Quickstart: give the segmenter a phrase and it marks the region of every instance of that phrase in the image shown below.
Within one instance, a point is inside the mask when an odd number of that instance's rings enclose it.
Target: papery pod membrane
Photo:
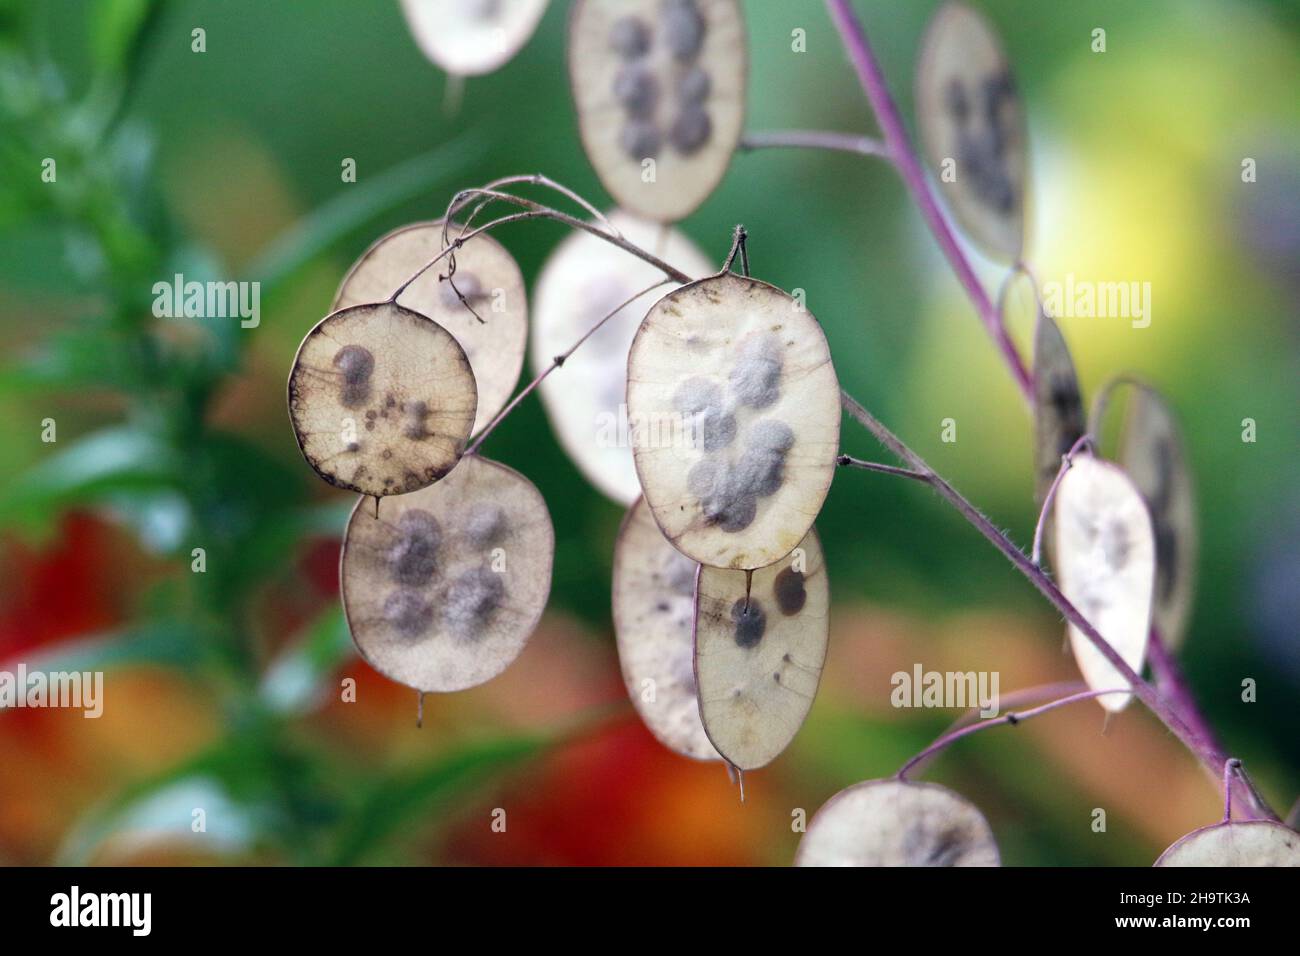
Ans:
[[[1058,324],[1040,309],[1036,323],[1034,339],[1034,356],[1035,500],[1041,509],[1051,486],[1060,470],[1063,458],[1084,434],[1087,426],[1082,396],[1073,359]]]
[[[427,317],[397,304],[387,302],[342,309],[324,318],[302,340],[287,383],[289,411],[299,449],[319,476],[334,486],[376,497],[410,493],[440,480],[454,468],[464,450],[477,411],[477,385],[463,348],[447,330]]]
[[[918,867],[987,867],[1000,865],[999,851],[987,820],[975,806],[946,788],[933,784],[886,779],[863,782],[842,790],[816,812],[799,844],[795,866]]]
[[[761,569],[786,556],[807,535],[828,491],[837,460],[841,395],[824,333],[804,305],[768,283],[727,273],[691,283],[659,300],[643,321],[629,353],[627,405],[634,432],[634,461],[641,486],[657,522],[674,546],[696,561],[714,568]]]
[[[739,3],[734,0],[575,0],[569,23],[568,67],[583,147],[603,184],[620,207],[657,222],[676,222],[693,212],[719,183],[739,142],[744,122],[747,75],[746,37]]]
[[[1061,592],[1134,671],[1141,674],[1148,641],[1155,573],[1155,543],[1150,517],[1141,495],[1122,469],[1088,455],[1077,455],[1058,487],[1054,501],[1056,569]],[[1089,689],[1100,691],[1131,685],[1074,624],[1069,625],[1069,638],[1076,661]],[[1098,703],[1110,713],[1124,709],[1132,698],[1128,692],[1098,696]]]
[[[697,565],[668,544],[643,501],[638,499],[626,514],[616,541],[613,570],[613,616],[621,671],[629,697],[644,723],[664,746],[684,756],[704,760],[721,759],[706,735],[701,719],[694,670],[694,599]]]
[[[815,532],[811,530],[797,549],[773,565],[754,571],[748,582],[746,572],[701,566],[696,585],[694,651],[701,719],[707,735],[723,758],[740,771],[763,767],[777,757],[796,735],[812,705],[826,658],[829,635],[829,588],[821,546]]]
[[[922,40],[916,78],[917,117],[926,160],[950,209],[969,238],[987,255],[1004,262],[1019,260],[1024,243],[1027,166],[1024,108],[998,35],[982,15],[961,3],[948,2],[932,16]]]
[[[429,269],[404,290],[397,302],[436,321],[450,332],[465,351],[477,384],[478,401],[473,433],[480,431],[505,405],[516,386],[523,363],[528,329],[528,309],[523,276],[513,257],[498,241],[485,233],[469,239],[454,255],[456,267],[453,275],[448,258]],[[396,289],[442,251],[443,222],[416,223],[392,231],[375,242],[348,271],[335,296],[333,310],[387,300]],[[453,240],[460,234],[460,226],[452,224],[448,237]]]
[[[544,500],[532,483],[511,468],[476,456],[467,457],[443,482],[384,503],[378,518],[366,499],[359,500],[348,523],[341,561],[341,587],[344,610],[355,643],[363,658],[388,678],[424,692],[456,691],[476,686],[498,675],[519,655],[539,620],[550,592],[555,535]]]
[[[628,351],[634,336],[652,303],[680,286],[674,282],[649,291],[621,309],[564,362],[563,369],[541,381],[538,392],[562,447],[588,480],[605,495],[622,504],[630,504],[641,495],[633,459],[629,423],[625,405]],[[663,277],[656,267],[585,231],[574,231],[562,241],[544,264],[536,285],[531,365],[538,375],[613,310]],[[662,259],[690,276],[710,275],[716,268],[682,232],[615,210],[607,218],[632,243],[653,251]]]
[[[450,74],[461,76],[481,75],[494,71],[513,58],[532,36],[547,6],[547,0],[401,0],[401,6],[409,28],[419,48],[429,60]]]
[[[1300,834],[1284,825],[1268,821],[1221,822],[1193,831],[1172,844],[1153,864],[1159,867],[1300,867]]]

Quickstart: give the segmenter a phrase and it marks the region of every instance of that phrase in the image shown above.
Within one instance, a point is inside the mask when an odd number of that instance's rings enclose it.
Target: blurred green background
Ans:
[[[840,787],[892,772],[957,714],[891,709],[889,675],[898,670],[1000,670],[1002,689],[1076,677],[1056,614],[969,526],[925,489],[872,474],[838,474],[820,521],[835,602],[831,652],[818,703],[796,742],[772,767],[750,776],[743,806],[718,765],[696,765],[660,749],[632,716],[618,674],[609,614],[610,555],[621,511],[595,493],[561,453],[533,398],[491,437],[486,452],[529,475],[549,502],[558,538],[550,611],[522,658],[493,684],[426,703],[424,729],[414,728],[415,698],[354,660],[338,610],[334,562],[350,499],[319,482],[300,459],[286,418],[284,384],[298,340],[326,312],[342,272],[373,239],[399,224],[438,216],[454,190],[510,173],[542,172],[607,205],[578,141],[564,64],[565,2],[553,2],[531,43],[497,74],[468,80],[459,110],[446,112],[446,78],[419,54],[394,1],[0,2],[0,430],[0,667],[105,669],[105,717],[56,710],[0,712],[0,862],[789,863],[792,808],[811,812]],[[1088,394],[1115,372],[1139,372],[1164,391],[1182,418],[1201,498],[1200,591],[1182,662],[1207,715],[1283,813],[1300,790],[1300,495],[1297,477],[1300,256],[1300,8],[1290,2],[980,3],[1002,32],[1029,111],[1034,207],[1028,256],[1043,280],[1151,282],[1152,325],[1138,330],[1122,319],[1062,319]],[[806,296],[829,336],[842,383],[1023,544],[1033,535],[1029,420],[1020,398],[892,170],[868,158],[775,149],[736,156],[721,187],[681,228],[720,262],[736,221],[747,224],[754,274]],[[1087,704],[958,743],[928,771],[982,807],[1010,864],[1148,864],[1172,840],[1220,813],[1214,787],[1162,727],[1136,705],[1104,727],[1100,708]],[[875,124],[821,3],[745,2],[751,53],[749,131],[797,127],[872,132]],[[151,318],[152,287],[174,275],[261,282],[261,325]],[[931,3],[857,4],[909,124],[914,55]],[[531,280],[564,231],[528,222],[497,233]],[[868,435],[846,422],[844,451],[883,460]],[[507,833],[490,832],[493,808],[508,809]],[[940,442],[941,420],[957,419],[958,442]],[[207,549],[206,573],[190,572],[193,547]],[[1241,702],[1242,679],[1258,681],[1258,702]],[[41,182],[43,158],[57,159],[57,183]],[[357,183],[340,182],[343,158],[356,159]],[[193,28],[206,30],[207,53],[190,52]],[[1242,158],[1256,159],[1258,181],[1242,183]],[[1093,28],[1107,30],[1107,52],[1091,52]],[[807,53],[791,52],[793,29],[807,30]],[[1014,333],[1025,344],[1029,312],[1019,308]],[[1107,809],[1107,832],[1092,831],[1094,807]],[[339,700],[344,679],[357,681],[356,703]],[[1257,422],[1257,442],[1241,441],[1243,418]],[[41,442],[44,419],[56,420],[57,443]],[[192,832],[193,808],[205,809],[207,832]],[[1002,275],[981,264],[990,290]]]

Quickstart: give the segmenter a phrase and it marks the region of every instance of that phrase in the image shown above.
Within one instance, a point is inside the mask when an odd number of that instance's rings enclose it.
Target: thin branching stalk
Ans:
[[[748,133],[741,140],[738,147],[744,151],[774,148],[808,148],[852,153],[878,157],[893,163],[892,155],[883,141],[864,135],[828,131],[806,130],[782,130]]]

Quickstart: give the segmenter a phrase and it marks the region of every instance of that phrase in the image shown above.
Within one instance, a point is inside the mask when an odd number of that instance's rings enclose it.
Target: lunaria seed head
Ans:
[[[363,499],[354,510],[346,532],[341,567],[344,610],[357,649],[370,664],[390,678],[422,691],[453,691],[475,686],[497,675],[518,656],[541,615],[549,592],[555,537],[544,502],[533,485],[515,471],[472,455],[442,482],[388,502],[378,518]]]
[[[615,545],[613,580],[613,614],[620,664],[627,692],[641,719],[664,746],[687,757],[705,760],[720,759],[707,737],[701,720],[695,677],[692,645],[695,583],[698,565],[678,552],[663,536],[643,501],[637,500],[625,517]]]
[[[426,316],[390,302],[341,309],[324,318],[303,340],[290,373],[288,395],[290,416],[299,447],[311,467],[330,484],[375,497],[409,493],[441,479],[458,463],[477,412],[477,383],[463,348],[447,330]]]
[[[452,334],[464,350],[477,383],[478,404],[472,434],[481,430],[506,404],[515,389],[523,365],[528,327],[528,306],[523,275],[511,254],[490,235],[479,233],[456,250],[454,274],[447,258],[428,270],[405,289],[398,303],[434,320]],[[334,310],[385,300],[406,280],[444,250],[442,221],[411,224],[393,231],[380,238],[355,262],[336,291]],[[449,238],[454,240],[461,232],[459,224],[449,226]]]
[[[1219,823],[1196,830],[1179,839],[1158,858],[1154,865],[1160,867],[1300,867],[1300,833],[1281,824],[1260,820]]]
[[[813,703],[826,655],[828,638],[829,591],[822,550],[815,532],[810,531],[793,553],[770,566],[755,570],[747,582],[746,572],[703,567],[698,575],[695,614],[695,667],[702,723],[713,745],[734,767],[746,770],[764,766],[781,753],[797,733]]]
[[[728,273],[700,280],[662,298],[646,316],[629,353],[628,416],[639,428],[633,451],[641,486],[653,513],[671,542],[692,559],[709,566],[742,569],[764,568],[785,556],[807,533],[824,500],[838,454],[839,389],[826,340],[818,322],[786,294],[765,283]]]
[[[795,859],[795,866],[912,867],[984,867],[1000,865],[1000,855],[988,822],[976,807],[949,789],[933,784],[887,779],[862,782],[839,792],[816,812],[802,838]]]
[[[548,0],[401,0],[402,9],[414,39],[425,56],[448,73],[460,76],[480,75],[494,71],[510,60],[528,42],[545,10]]]

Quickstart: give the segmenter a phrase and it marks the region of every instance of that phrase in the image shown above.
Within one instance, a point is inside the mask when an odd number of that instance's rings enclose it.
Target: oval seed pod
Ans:
[[[480,75],[494,71],[510,60],[530,39],[545,11],[547,0],[402,0],[402,9],[409,28],[420,49],[429,60],[450,74],[461,76]]]
[[[712,192],[724,174],[740,138],[744,118],[747,75],[747,51],[743,19],[737,0],[577,0],[572,9],[569,28],[568,66],[583,147],[603,184],[619,206],[658,222],[675,222],[688,216]]]
[[[970,238],[985,254],[1003,261],[1017,261],[1023,249],[1027,160],[1024,109],[998,36],[982,15],[960,3],[948,2],[933,15],[923,36],[916,77],[918,122],[927,161],[952,212]]]
[[[343,607],[354,641],[363,658],[388,678],[424,692],[449,692],[476,686],[498,675],[519,655],[541,616],[550,591],[555,534],[545,503],[534,485],[513,469],[474,455],[466,459],[444,481],[387,503],[378,518],[362,498],[354,509],[347,528],[340,568]]]
[[[667,291],[680,287],[673,284],[659,287],[624,307],[564,362],[562,371],[546,378],[539,387],[540,397],[561,445],[589,481],[606,496],[627,506],[641,495],[633,460],[625,405],[628,351],[634,336],[649,307]],[[536,375],[617,307],[663,276],[655,267],[586,232],[575,230],[560,243],[541,269],[536,288],[531,364]],[[683,233],[616,210],[607,217],[630,242],[654,251],[664,260],[689,275],[702,276],[715,272],[715,267]]]
[[[466,354],[478,386],[478,406],[472,433],[477,433],[506,405],[518,381],[526,347],[528,316],[523,275],[513,257],[496,239],[484,233],[475,236],[455,253],[456,270],[449,278],[447,260],[428,270],[403,291],[397,302],[438,322],[454,336]],[[367,249],[346,274],[335,296],[333,310],[387,300],[402,283],[442,251],[442,221],[411,224],[384,235]]]
[[[767,567],[789,553],[807,535],[828,491],[838,452],[841,397],[827,342],[818,321],[799,302],[768,283],[727,273],[692,283],[660,299],[643,320],[629,353],[627,404],[634,431],[633,452],[639,480],[655,518],[671,542],[686,555],[707,566],[745,570]]]
[[[615,545],[613,573],[613,616],[622,675],[630,698],[645,724],[664,746],[687,757],[709,760],[721,758],[707,737],[701,720],[694,670],[693,631],[696,564],[672,547],[663,536],[643,500],[639,499],[626,514]]]
[[[1062,465],[1062,459],[1085,432],[1086,427],[1082,396],[1071,354],[1057,323],[1040,309],[1035,329],[1034,345],[1035,499],[1040,508]]]
[[[1156,860],[1154,867],[1300,867],[1300,834],[1281,824],[1262,821],[1223,822],[1195,830],[1176,841]]]
[[[934,784],[885,779],[862,782],[839,792],[816,812],[801,840],[795,859],[795,866],[920,867],[999,867],[1000,855],[989,824],[977,808],[952,791]]]
[[[724,759],[739,770],[752,770],[768,764],[780,754],[794,737],[812,706],[827,653],[828,638],[829,589],[822,550],[815,531],[810,531],[798,548],[777,563],[753,572],[747,588],[747,572],[701,567],[696,586],[694,649],[701,719],[710,740]]]
[[[1077,455],[1058,487],[1054,501],[1056,564],[1061,591],[1135,672],[1142,671],[1149,633],[1155,570],[1155,544],[1150,517],[1141,495],[1121,469],[1088,455]],[[1129,686],[1127,681],[1074,624],[1069,625],[1070,642],[1082,676],[1090,688],[1097,691]],[[1128,705],[1131,693],[1100,696],[1097,702],[1105,709],[1115,713]]]
[[[478,391],[468,359],[456,339],[440,325],[421,314],[390,302],[352,307],[328,315],[309,332],[299,347],[288,381],[289,410],[298,445],[311,467],[331,485],[376,497],[409,493],[442,479],[459,461],[475,418]]]

